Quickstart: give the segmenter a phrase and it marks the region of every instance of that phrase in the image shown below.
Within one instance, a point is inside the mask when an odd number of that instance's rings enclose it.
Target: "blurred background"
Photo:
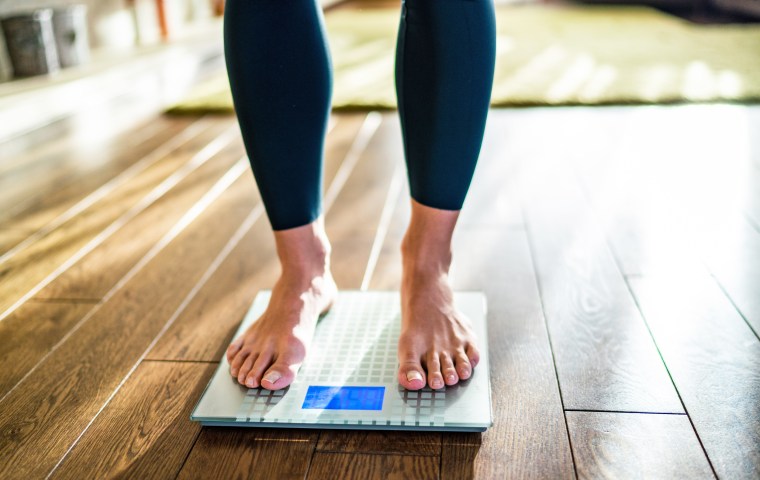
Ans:
[[[488,478],[709,478],[758,480],[760,469],[760,0],[496,1],[497,59],[489,116],[475,175],[454,236],[453,287],[486,292],[494,426],[483,434],[202,428],[188,418],[257,292],[271,288],[280,273],[274,242],[248,163],[229,92],[222,47],[223,0],[0,0],[0,478]],[[409,219],[409,198],[393,74],[401,0],[321,0],[334,69],[334,90],[324,155],[325,226],[333,246],[332,270],[340,289],[399,290],[400,243]]]

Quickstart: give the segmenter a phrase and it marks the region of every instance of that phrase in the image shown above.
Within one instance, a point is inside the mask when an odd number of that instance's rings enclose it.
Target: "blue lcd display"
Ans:
[[[301,409],[359,410],[382,410],[385,386],[309,386]]]

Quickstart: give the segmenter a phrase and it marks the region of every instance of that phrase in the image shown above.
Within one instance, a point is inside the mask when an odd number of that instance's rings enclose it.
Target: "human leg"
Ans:
[[[495,58],[495,18],[492,0],[403,0],[396,56],[396,88],[412,202],[412,217],[402,245],[403,265],[402,289],[402,332],[399,341],[399,381],[405,388],[418,389],[427,384],[434,388],[452,385],[470,376],[479,359],[475,337],[467,319],[454,308],[448,272],[451,261],[451,238],[477,163],[485,127],[493,78]]]
[[[240,337],[234,340],[227,351],[231,374],[248,387],[283,388],[292,382],[309,345],[319,313],[329,308],[337,291],[329,269],[330,246],[323,226],[321,196],[324,139],[329,118],[332,89],[332,68],[321,9],[316,0],[227,0],[224,17],[225,58],[237,117],[254,176],[270,223],[273,229],[282,272],[272,291],[272,297],[265,313]]]

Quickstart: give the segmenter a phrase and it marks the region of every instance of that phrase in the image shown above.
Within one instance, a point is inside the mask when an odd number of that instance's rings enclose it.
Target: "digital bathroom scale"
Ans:
[[[309,352],[293,383],[284,389],[273,391],[262,388],[248,388],[241,385],[229,374],[229,364],[225,355],[191,415],[190,419],[211,426],[231,426],[376,430],[484,431],[492,425],[492,419],[486,321],[486,296],[481,292],[455,292],[454,300],[457,308],[471,320],[478,339],[480,362],[469,379],[434,391],[429,387],[415,391],[406,390],[398,384],[397,340],[400,332],[400,300],[398,292],[364,291],[341,291],[329,312],[320,319]],[[266,289],[256,296],[250,309],[233,338],[237,338],[264,312],[272,292]]]

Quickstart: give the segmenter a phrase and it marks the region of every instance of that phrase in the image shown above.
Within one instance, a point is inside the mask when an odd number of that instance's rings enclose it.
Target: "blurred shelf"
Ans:
[[[223,57],[222,22],[219,17],[185,28],[182,33],[166,43],[135,48],[128,51],[93,51],[89,64],[61,70],[50,75],[14,80],[0,84],[0,141],[15,137],[88,109],[104,108],[114,100],[143,102],[148,110],[159,111],[180,99],[194,83],[212,71],[224,68]]]

